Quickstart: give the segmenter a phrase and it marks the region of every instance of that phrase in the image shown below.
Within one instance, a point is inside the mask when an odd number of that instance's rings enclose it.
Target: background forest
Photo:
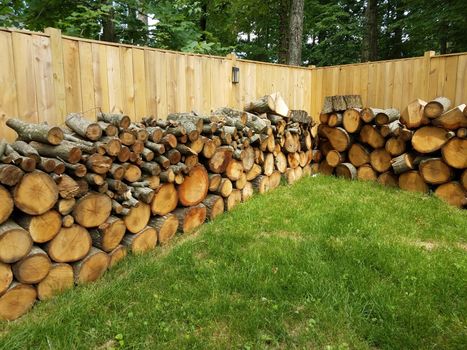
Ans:
[[[42,30],[46,27],[60,28],[65,34],[95,39],[192,52],[223,55],[233,51],[239,56],[254,60],[305,65],[312,64],[320,66],[417,56],[428,50],[434,50],[441,54],[467,51],[466,19],[467,11],[467,0],[436,1],[428,0],[368,0],[364,1],[336,0],[203,0],[196,1],[180,0],[28,0],[0,0],[0,27],[17,27],[32,30]]]

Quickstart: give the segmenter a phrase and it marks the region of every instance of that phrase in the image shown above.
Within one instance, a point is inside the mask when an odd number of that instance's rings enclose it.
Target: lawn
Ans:
[[[467,212],[448,206],[436,198],[382,187],[374,184],[323,177],[304,179],[292,186],[284,186],[263,196],[257,196],[205,226],[198,232],[177,238],[172,244],[142,256],[131,257],[106,274],[104,278],[89,286],[76,288],[51,301],[39,303],[31,312],[18,321],[0,324],[0,349],[143,349],[261,349],[265,348],[334,349],[461,349],[467,342]]]

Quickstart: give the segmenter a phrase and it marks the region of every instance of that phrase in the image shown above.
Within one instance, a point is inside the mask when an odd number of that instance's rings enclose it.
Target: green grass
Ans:
[[[142,348],[157,349],[261,349],[265,348],[336,349],[462,349],[467,343],[467,212],[447,206],[436,198],[384,188],[374,184],[351,182],[333,178],[306,178],[293,186],[285,186],[263,196],[257,196],[203,227],[198,233],[177,239],[172,245],[139,257],[131,257],[91,285],[74,289],[51,301],[39,303],[30,313],[16,322],[0,324],[0,349],[7,349]]]

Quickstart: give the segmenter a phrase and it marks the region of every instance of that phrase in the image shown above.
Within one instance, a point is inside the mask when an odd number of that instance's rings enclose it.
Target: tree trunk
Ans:
[[[365,11],[365,32],[362,45],[362,62],[371,61],[375,61],[377,58],[378,22],[377,21],[377,0],[367,0],[367,3]]]
[[[291,0],[290,14],[289,25],[289,38],[288,47],[287,64],[294,65],[300,65],[302,62],[301,55],[302,57],[302,42],[303,28],[304,6],[304,0]]]

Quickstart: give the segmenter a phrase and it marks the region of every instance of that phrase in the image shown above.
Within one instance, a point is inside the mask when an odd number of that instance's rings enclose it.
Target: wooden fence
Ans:
[[[47,28],[44,33],[5,29],[0,30],[0,136],[12,140],[15,134],[4,126],[6,119],[17,116],[29,122],[46,121],[51,124],[63,124],[65,115],[70,112],[82,112],[91,119],[99,108],[104,111],[125,113],[137,120],[146,115],[155,115],[164,119],[168,113],[194,110],[206,114],[213,108],[227,105],[239,108],[247,101],[275,91],[281,92],[291,108],[307,110],[314,118],[318,117],[324,96],[338,94],[361,94],[365,105],[402,108],[411,100],[417,97],[428,99],[443,94],[458,104],[467,101],[467,53],[452,55],[436,56],[431,52],[426,52],[425,57],[330,67],[296,67],[237,59],[231,55],[224,57],[200,55],[95,41],[61,35],[59,29]],[[240,68],[239,84],[234,84],[231,80],[233,66]]]

